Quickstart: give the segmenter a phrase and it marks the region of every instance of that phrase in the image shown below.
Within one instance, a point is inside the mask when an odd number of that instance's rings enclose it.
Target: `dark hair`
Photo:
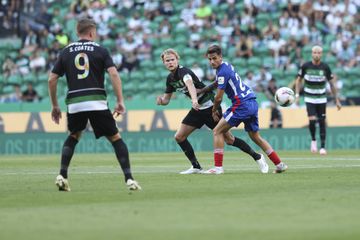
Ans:
[[[78,21],[77,26],[77,33],[80,35],[87,34],[92,28],[96,28],[96,24],[94,20],[89,18],[82,18]]]
[[[222,50],[220,46],[218,45],[211,45],[207,50],[206,54],[213,54],[215,53],[219,55],[222,55]]]

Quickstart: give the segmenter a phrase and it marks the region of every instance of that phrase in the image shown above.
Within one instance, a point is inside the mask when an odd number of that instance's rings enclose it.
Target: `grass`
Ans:
[[[134,175],[144,189],[139,192],[129,192],[126,188],[114,155],[108,154],[75,155],[70,170],[70,181],[72,192],[58,192],[55,187],[54,180],[58,170],[59,156],[54,155],[28,156],[0,156],[0,239],[67,239],[228,239],[360,239],[360,151],[332,151],[325,157],[304,152],[279,152],[283,159],[289,166],[289,171],[283,174],[260,174],[255,163],[248,156],[238,152],[226,152],[224,162],[225,174],[216,176],[198,175],[183,176],[177,173],[189,167],[182,153],[131,154]],[[205,168],[210,167],[212,163],[212,153],[198,153],[198,157]]]

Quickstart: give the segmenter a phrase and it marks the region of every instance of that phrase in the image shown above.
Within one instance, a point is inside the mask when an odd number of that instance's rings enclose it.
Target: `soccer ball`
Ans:
[[[283,107],[285,107],[289,106],[294,103],[295,99],[295,96],[293,90],[287,87],[280,87],[276,92],[274,98],[277,104]]]

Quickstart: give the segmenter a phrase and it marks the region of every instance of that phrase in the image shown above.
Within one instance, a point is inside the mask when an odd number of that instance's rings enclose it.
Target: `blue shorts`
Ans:
[[[239,106],[233,106],[227,109],[223,116],[227,123],[233,127],[237,127],[240,123],[244,122],[245,129],[248,133],[249,131],[253,132],[257,132],[259,130],[258,117],[258,105],[255,99],[251,99],[241,103]]]

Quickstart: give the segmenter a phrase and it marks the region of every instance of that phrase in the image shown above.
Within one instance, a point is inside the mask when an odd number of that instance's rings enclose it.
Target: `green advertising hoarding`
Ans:
[[[60,152],[63,143],[67,136],[65,133],[52,133],[35,132],[31,133],[0,134],[0,155],[29,154],[52,154]],[[126,142],[130,152],[164,152],[181,151],[173,138],[175,131],[154,131],[152,132],[126,132],[122,133],[122,137]],[[295,129],[266,129],[261,131],[261,135],[277,150],[305,150],[310,149],[310,138],[308,128],[297,128]],[[327,128],[327,149],[360,149],[360,132],[358,127],[337,127],[337,128]],[[85,132],[81,140],[76,149],[76,153],[100,153],[113,152],[113,148],[104,137],[96,141],[92,132]],[[213,151],[212,131],[206,129],[202,129],[193,133],[189,139],[192,144],[195,151]],[[241,130],[236,130],[231,132],[236,136],[245,140],[256,149],[258,149],[251,141],[245,131]],[[238,150],[235,148],[227,146],[225,150]]]

